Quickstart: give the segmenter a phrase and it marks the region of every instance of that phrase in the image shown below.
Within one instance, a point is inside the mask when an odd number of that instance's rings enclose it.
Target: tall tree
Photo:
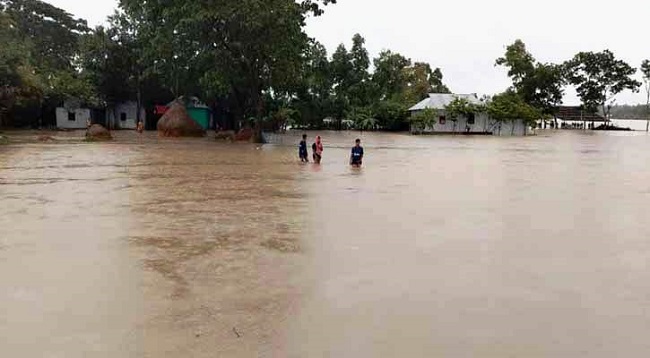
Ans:
[[[0,0],[0,8],[12,19],[20,37],[33,43],[33,56],[37,67],[43,72],[47,72],[55,70],[72,70],[74,66],[74,59],[78,52],[78,42],[80,35],[88,33],[89,29],[85,20],[76,19],[69,13],[46,2],[37,0]]]
[[[365,46],[365,39],[359,34],[355,34],[352,41],[353,44],[350,52],[351,70],[350,86],[348,92],[351,104],[356,107],[363,107],[368,106],[372,103],[374,94],[376,91],[373,90],[369,72],[370,61],[368,52]]]
[[[554,113],[555,107],[561,103],[564,94],[563,90],[565,82],[563,74],[563,67],[558,65],[537,62],[533,56],[527,49],[525,44],[520,40],[516,40],[513,44],[509,45],[504,56],[496,60],[496,65],[503,66],[508,68],[508,75],[513,81],[513,88],[525,102],[540,110],[544,114],[550,115]]]
[[[292,0],[193,1],[175,1],[162,3],[153,1],[120,0],[121,8],[135,20],[140,34],[147,45],[144,53],[151,68],[165,79],[165,83],[177,94],[209,93],[213,95],[230,95],[235,117],[241,120],[251,117],[261,120],[265,112],[265,93],[282,95],[295,88],[300,77],[304,52],[310,42],[303,30],[307,16],[322,14],[322,6],[336,2],[329,0],[296,2]]]
[[[312,39],[309,46],[304,55],[304,60],[300,83],[296,91],[296,97],[293,101],[293,104],[300,114],[298,118],[298,125],[310,127],[321,127],[323,119],[331,115],[331,105],[333,97],[332,89],[334,81],[331,67],[326,48],[320,43]]]
[[[16,28],[12,19],[5,12],[0,12],[0,41],[3,45],[2,51],[0,51],[0,127],[7,124],[8,115],[16,104],[22,99],[28,98],[32,96],[39,96],[42,91],[42,85],[39,78],[34,75],[34,69],[31,61],[31,48],[29,43],[22,42],[19,38]]]
[[[372,80],[378,89],[378,100],[401,100],[408,84],[405,69],[411,65],[411,60],[398,53],[387,50],[380,53],[378,57],[373,60],[374,72],[372,76]]]
[[[405,96],[405,100],[412,105],[426,98],[431,93],[451,93],[448,87],[443,83],[443,76],[442,71],[438,68],[434,69],[427,63],[417,62],[410,66],[404,69],[407,85]]]
[[[0,9],[5,19],[4,23],[10,22],[10,31],[4,33],[12,37],[7,43],[19,44],[21,54],[24,58],[24,64],[19,67],[23,69],[23,79],[29,79],[30,86],[21,86],[20,91],[13,92],[24,94],[18,98],[24,99],[30,98],[30,103],[21,104],[32,109],[39,108],[43,109],[33,113],[27,118],[32,125],[36,125],[36,120],[40,121],[42,114],[52,112],[54,107],[64,100],[72,96],[88,101],[94,100],[94,91],[91,85],[78,71],[79,39],[82,35],[87,34],[89,30],[84,20],[76,19],[70,14],[45,2],[37,0],[0,0]],[[23,96],[27,92],[32,94],[29,96]]]
[[[601,108],[606,117],[608,113],[606,106],[607,102],[611,101],[618,94],[625,90],[637,91],[642,84],[631,77],[637,72],[633,67],[621,60],[616,59],[613,53],[606,49],[605,51],[596,53],[590,52],[580,52],[571,60],[566,62],[567,75],[569,82],[575,86],[578,94],[587,109],[594,112]]]
[[[647,121],[646,126],[646,132],[650,131],[650,60],[645,59],[641,65],[641,70],[647,98],[646,107],[646,117]]]

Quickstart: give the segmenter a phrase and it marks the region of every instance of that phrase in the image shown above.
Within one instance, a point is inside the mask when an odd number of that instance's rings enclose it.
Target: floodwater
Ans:
[[[296,159],[298,133],[272,137],[272,145],[221,144],[209,139],[167,140],[121,132],[114,143],[79,143],[64,137],[50,144],[22,139],[0,148],[0,352],[7,357],[609,357],[643,357],[650,351],[650,232],[648,206],[650,202],[650,137],[644,133],[541,132],[536,137],[512,138],[449,136],[415,137],[398,134],[323,133],[326,148],[322,166],[300,165]],[[346,167],[349,147],[357,135],[363,139],[367,157],[362,171]]]

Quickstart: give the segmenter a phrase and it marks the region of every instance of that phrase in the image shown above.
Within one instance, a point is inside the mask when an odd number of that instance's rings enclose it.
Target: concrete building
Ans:
[[[123,102],[105,109],[96,109],[86,108],[73,98],[64,102],[61,107],[56,108],[56,124],[58,129],[86,129],[88,120],[93,124],[100,124],[110,129],[137,129],[137,102]],[[146,123],[146,112],[144,108],[140,108],[141,120]]]
[[[78,108],[71,104],[67,103],[62,107],[56,108],[56,122],[57,128],[62,129],[83,129],[87,128],[88,121],[91,121],[91,109],[82,107]]]
[[[138,109],[137,103],[133,101],[128,102],[123,102],[110,107],[106,111],[106,125],[111,129],[137,129]],[[140,118],[146,125],[146,113],[145,109],[141,107],[140,110]]]

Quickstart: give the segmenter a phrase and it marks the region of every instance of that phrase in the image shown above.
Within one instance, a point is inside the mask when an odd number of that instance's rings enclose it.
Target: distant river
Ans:
[[[0,350],[7,357],[584,357],[644,357],[650,350],[650,212],[650,136],[640,132],[543,131],[537,136],[512,138],[359,133],[308,132],[310,139],[322,134],[325,148],[322,166],[301,165],[296,158],[300,133],[273,136],[270,146],[218,143],[211,139],[160,140],[151,132],[140,138],[131,132],[116,132],[116,142],[87,144],[73,141],[83,133],[55,134],[56,143],[35,143],[36,133],[7,134],[20,139],[0,148]],[[367,156],[363,170],[351,170],[346,163],[355,137],[361,137]]]

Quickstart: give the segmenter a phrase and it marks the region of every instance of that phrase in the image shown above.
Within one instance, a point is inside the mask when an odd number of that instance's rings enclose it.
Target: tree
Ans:
[[[475,113],[476,109],[473,104],[471,104],[466,98],[457,97],[446,106],[445,107],[445,112],[448,118],[453,121],[454,125],[453,131],[455,132],[457,127],[457,122],[460,117],[463,116],[467,117],[470,113]]]
[[[76,19],[69,13],[45,2],[37,0],[0,0],[0,7],[13,21],[19,37],[30,42],[33,46],[32,52],[36,67],[43,73],[50,72],[55,70],[60,71],[72,70],[74,66],[74,59],[78,52],[78,41],[80,35],[88,33],[89,29],[85,20]]]
[[[83,100],[91,100],[95,97],[92,87],[78,71],[79,38],[89,31],[85,21],[73,18],[70,14],[45,2],[37,0],[0,0],[0,7],[2,18],[3,36],[7,39],[3,43],[2,57],[13,56],[18,52],[20,64],[14,67],[19,70],[21,81],[16,83],[10,91],[3,91],[12,95],[5,96],[3,113],[11,112],[16,106],[40,109],[26,118],[31,125],[36,125],[35,120],[41,120],[43,113],[53,112],[54,107],[70,96],[77,95]]]
[[[25,89],[31,87],[37,88],[36,82],[31,74],[33,71],[28,54],[30,50],[28,44],[18,41],[17,31],[11,18],[3,12],[0,12],[0,41],[3,45],[2,51],[0,51],[0,127],[5,125],[7,115],[25,92]]]
[[[385,129],[394,130],[404,129],[404,125],[408,124],[407,117],[407,109],[424,99],[431,93],[450,93],[449,89],[442,82],[443,76],[440,69],[432,69],[429,64],[419,62],[412,64],[411,60],[398,53],[383,51],[374,61],[375,70],[371,80],[377,90],[375,109],[376,117],[380,126]]]
[[[501,124],[505,122],[510,122],[512,125],[512,134],[514,134],[515,125],[516,121],[521,120],[523,121],[524,125],[531,126],[540,118],[541,114],[538,110],[528,104],[522,99],[520,95],[513,91],[511,90],[494,96],[489,100],[487,101],[486,110],[489,116],[499,125],[499,134],[501,130]]]
[[[310,40],[303,30],[307,16],[322,14],[322,7],[336,1],[328,0],[307,0],[300,2],[288,0],[250,0],[213,2],[203,1],[144,2],[137,0],[121,0],[120,4],[125,13],[135,21],[139,35],[146,46],[142,54],[150,70],[163,78],[163,82],[176,94],[210,93],[215,96],[228,94],[236,117],[240,121],[248,117],[262,118],[265,112],[264,94],[281,95],[295,91],[301,76],[304,54]]]
[[[372,76],[372,80],[378,90],[378,100],[383,101],[391,100],[402,101],[408,83],[405,69],[411,66],[411,60],[398,53],[394,53],[388,50],[380,53],[378,57],[373,60],[374,68],[374,72]]]
[[[650,131],[650,60],[643,60],[641,67],[641,71],[643,76],[643,80],[647,97],[646,108],[646,116],[647,120],[646,127],[646,132]]]
[[[318,127],[322,126],[323,119],[332,115],[332,104],[333,97],[332,88],[334,83],[331,66],[328,57],[327,51],[323,45],[317,41],[312,39],[307,49],[304,54],[303,65],[300,82],[296,90],[295,98],[292,103],[300,113],[297,124],[304,126]]]
[[[598,53],[588,52],[580,52],[571,60],[566,62],[567,77],[570,83],[576,86],[576,90],[584,105],[589,111],[596,112],[600,107],[607,118],[608,113],[606,106],[607,102],[611,101],[615,96],[625,90],[637,91],[642,84],[631,77],[636,73],[635,69],[623,61],[616,59],[613,52],[606,50]]]
[[[432,127],[436,122],[436,118],[438,114],[436,110],[431,108],[426,108],[413,114],[410,119],[413,133],[422,133],[428,128]]]
[[[370,130],[375,129],[377,124],[377,120],[373,116],[372,110],[367,107],[353,107],[347,115],[347,118],[353,122],[356,129],[358,129],[361,131],[366,130]]]
[[[426,98],[431,93],[452,93],[447,86],[443,84],[443,77],[442,72],[439,68],[433,69],[428,63],[416,62],[411,66],[404,69],[407,83],[407,87],[405,91],[405,100],[412,105]]]
[[[512,87],[521,97],[525,102],[541,111],[544,114],[550,115],[554,113],[557,106],[561,103],[564,94],[563,90],[565,83],[563,67],[559,65],[537,62],[532,55],[528,52],[524,43],[520,40],[516,40],[513,44],[507,47],[506,52],[504,56],[496,60],[496,65],[504,66],[509,68],[508,75],[512,79],[513,83]]]
[[[407,119],[408,117],[408,106],[403,102],[393,99],[395,100],[385,100],[377,102],[374,106],[373,111],[379,127],[385,130],[396,131],[407,129],[404,124],[408,125]]]

